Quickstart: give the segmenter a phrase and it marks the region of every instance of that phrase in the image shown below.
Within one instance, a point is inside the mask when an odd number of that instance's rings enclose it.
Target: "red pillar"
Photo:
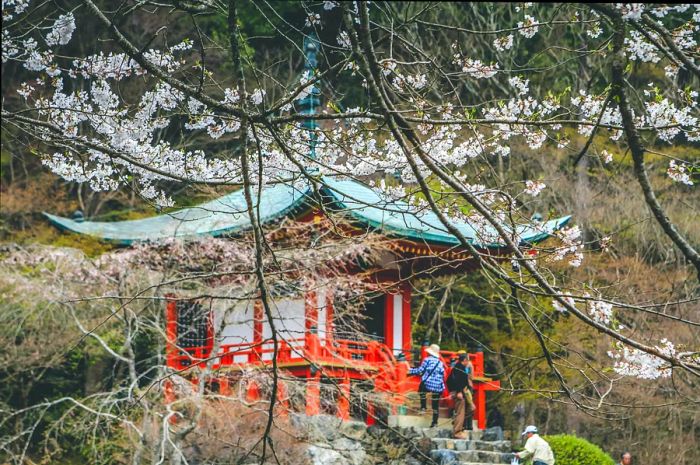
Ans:
[[[254,381],[249,381],[246,392],[246,400],[250,403],[259,401],[261,397],[260,390],[258,384]]]
[[[344,420],[348,420],[350,417],[350,378],[346,375],[343,380],[339,384],[339,393],[338,404],[337,408],[339,417]]]
[[[479,377],[484,377],[484,353],[479,351],[473,354],[474,358],[473,360],[474,372],[474,376]]]
[[[393,354],[394,342],[394,312],[393,314],[394,294],[385,294],[384,319],[385,326],[384,329],[384,343]]]
[[[478,425],[478,428],[482,430],[486,428],[486,392],[483,388],[484,386],[479,383],[475,385],[475,390],[474,394],[475,396],[476,412],[475,412]]]
[[[370,402],[372,401],[368,401],[367,406],[367,411],[366,424],[367,426],[371,426],[375,424],[376,422],[376,418],[374,414],[374,405]]]
[[[230,383],[228,377],[222,377],[218,379],[219,385],[219,391],[221,395],[226,396],[230,396],[232,392],[230,387]]]
[[[320,372],[313,375],[310,374],[306,386],[306,415],[309,416],[318,415],[320,412]]]

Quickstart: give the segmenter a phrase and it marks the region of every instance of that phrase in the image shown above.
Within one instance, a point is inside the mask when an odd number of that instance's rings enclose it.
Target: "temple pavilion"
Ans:
[[[306,381],[306,413],[312,415],[321,412],[319,393],[321,380],[332,380],[340,386],[343,395],[338,396],[337,415],[349,419],[352,382],[368,382],[396,408],[405,402],[407,392],[417,391],[418,377],[407,377],[408,361],[419,362],[424,353],[414,345],[411,328],[412,315],[411,282],[418,277],[429,278],[438,274],[464,274],[474,270],[475,262],[432,211],[418,211],[407,203],[389,199],[362,182],[348,177],[320,175],[316,179],[319,190],[315,192],[308,182],[281,183],[263,187],[259,194],[259,221],[262,228],[272,228],[288,221],[320,225],[323,219],[341,219],[360,236],[369,232],[383,236],[391,243],[392,256],[373,268],[366,278],[383,282],[384,291],[366,303],[363,323],[367,336],[348,334],[333,317],[337,303],[333,294],[322,289],[308,289],[300,295],[275,297],[275,316],[280,344],[275,356],[270,338],[271,332],[260,302],[242,303],[236,309],[202,305],[195,300],[173,299],[165,305],[167,346],[166,351],[167,366],[182,373],[214,358],[219,392],[229,392],[234,372],[270,365],[274,356],[278,367],[289,375]],[[213,237],[235,240],[252,229],[242,189],[200,205],[144,219],[112,222],[85,221],[45,214],[53,224],[65,231],[87,235],[122,246],[173,239]],[[499,382],[485,377],[483,352],[470,354],[475,370],[475,415],[479,428],[486,427],[486,391],[499,389]],[[568,222],[567,216],[515,229],[521,246],[527,248],[544,240]],[[504,245],[480,239],[486,237],[469,224],[454,222],[464,237],[483,254],[501,256],[507,254]],[[306,41],[307,68],[315,70],[315,43]],[[301,105],[313,111],[318,95],[316,88]],[[454,353],[444,351],[445,362],[449,362]],[[367,421],[373,422],[373,413],[370,405]],[[220,329],[214,335],[214,321]]]

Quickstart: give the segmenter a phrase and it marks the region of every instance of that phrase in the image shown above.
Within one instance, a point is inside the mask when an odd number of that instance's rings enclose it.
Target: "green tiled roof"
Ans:
[[[197,206],[144,219],[114,222],[77,221],[45,213],[51,222],[62,229],[125,245],[135,242],[203,236],[235,236],[251,228],[242,189],[221,197]],[[359,227],[380,232],[389,236],[442,245],[459,245],[458,239],[448,232],[432,211],[416,212],[414,208],[403,202],[384,199],[369,187],[356,181],[325,176],[319,184],[324,207],[346,215]],[[277,184],[263,189],[260,195],[259,215],[262,224],[269,224],[286,217],[297,217],[317,206],[308,183],[297,186],[289,184]],[[570,215],[540,224],[537,229],[527,226],[520,227],[517,231],[524,242],[532,243],[541,241],[563,226],[570,220]],[[477,231],[467,223],[454,223],[464,236],[477,247],[501,247],[478,237]]]

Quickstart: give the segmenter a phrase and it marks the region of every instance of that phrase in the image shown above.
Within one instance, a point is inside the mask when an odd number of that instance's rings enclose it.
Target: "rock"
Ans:
[[[338,417],[327,415],[322,415],[308,416],[297,413],[290,414],[291,424],[299,430],[307,432],[308,437],[311,441],[324,442],[330,442],[339,437],[339,435],[343,421]]]
[[[488,428],[484,430],[482,436],[482,440],[487,441],[502,441],[504,438],[502,427],[498,426]]]
[[[422,430],[423,437],[434,438],[450,438],[452,434],[450,429],[438,428],[426,428]]]
[[[423,463],[419,460],[412,456],[407,456],[403,459],[398,459],[392,460],[387,464],[390,465],[423,465]]]
[[[338,438],[333,443],[333,448],[345,458],[350,465],[362,465],[365,460],[367,455],[361,443],[347,438]]]
[[[421,453],[428,456],[433,448],[433,444],[430,438],[421,438],[413,440],[413,443],[416,449]]]
[[[364,422],[354,421],[344,421],[340,426],[340,434],[345,437],[356,440],[362,440],[365,436],[367,432],[367,426]]]
[[[310,457],[312,465],[350,465],[350,462],[340,453],[330,448],[326,445],[310,445],[307,450]]]
[[[458,461],[457,455],[454,451],[443,449],[440,449],[431,451],[430,456],[438,465],[456,465]]]
[[[405,465],[422,465],[422,462],[416,458],[410,455],[405,458]]]

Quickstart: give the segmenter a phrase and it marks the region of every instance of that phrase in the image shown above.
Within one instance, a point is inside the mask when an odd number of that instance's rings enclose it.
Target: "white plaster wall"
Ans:
[[[393,297],[393,350],[395,356],[403,349],[403,300],[401,294],[394,294],[389,297]]]
[[[271,308],[274,322],[278,337],[278,341],[285,340],[292,348],[296,347],[300,349],[304,346],[304,341],[292,341],[295,339],[303,339],[305,334],[305,299],[301,298],[297,299],[285,299],[274,301]],[[272,331],[265,315],[263,319],[263,341],[272,337]],[[272,352],[263,354],[263,360],[272,360]],[[272,341],[263,345],[263,349],[268,350],[273,348]]]
[[[218,336],[220,345],[233,344],[249,344],[253,342],[254,338],[254,301],[245,301],[227,307],[223,306],[214,309],[214,329],[219,329]],[[244,363],[248,360],[247,355],[235,355],[233,361],[237,363]]]

